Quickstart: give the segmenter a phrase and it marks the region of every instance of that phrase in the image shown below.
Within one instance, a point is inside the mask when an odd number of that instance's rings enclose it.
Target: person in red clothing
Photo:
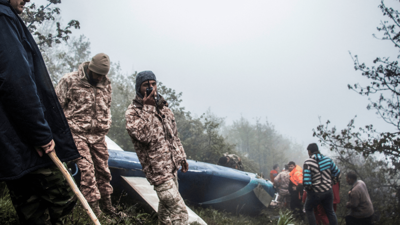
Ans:
[[[340,182],[338,182],[332,186],[333,194],[334,194],[333,207],[336,214],[337,206],[340,202]]]
[[[278,175],[279,168],[279,165],[277,164],[276,163],[273,167],[273,170],[270,171],[270,179],[273,184],[274,182],[275,177]]]
[[[329,225],[329,220],[322,205],[321,204],[314,208],[314,214],[316,219],[317,225]],[[337,203],[338,205],[340,202],[340,193],[339,195],[340,183],[338,182],[332,186],[334,196],[333,207],[333,208],[336,214],[337,207]],[[307,197],[307,193],[305,190],[303,193],[303,201],[302,199],[303,205],[305,202]]]

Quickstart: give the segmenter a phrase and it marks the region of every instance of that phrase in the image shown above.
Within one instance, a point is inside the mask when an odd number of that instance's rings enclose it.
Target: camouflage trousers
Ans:
[[[281,195],[281,193],[278,198],[279,206],[279,208],[286,207],[286,208],[290,208],[290,194],[285,195]]]
[[[5,181],[9,190],[12,201],[19,218],[20,224],[35,224],[39,225],[46,224],[63,224],[60,218],[70,213],[75,205],[77,200],[76,196],[61,173],[55,165],[53,166],[39,169],[26,175],[19,179],[15,180]]]
[[[88,144],[85,140],[75,137],[74,136],[74,140],[80,155],[84,157],[76,161],[76,165],[77,164],[81,173],[80,189],[82,193],[88,202],[94,202],[102,198],[100,197],[113,194],[113,189],[110,183],[112,177],[108,165],[108,161],[109,155],[105,138],[103,141],[93,144]]]
[[[177,177],[176,175],[175,178],[171,179],[160,185],[154,186],[154,189],[157,193],[159,199],[158,216],[160,225],[184,225],[188,224],[188,212],[185,204],[179,192]]]

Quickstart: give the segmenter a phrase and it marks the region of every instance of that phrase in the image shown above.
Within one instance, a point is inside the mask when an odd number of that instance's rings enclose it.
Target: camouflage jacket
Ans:
[[[279,195],[289,195],[289,189],[288,191],[290,180],[290,178],[289,171],[285,171],[287,170],[280,172],[274,179],[274,186],[276,186],[279,190]]]
[[[79,67],[78,71],[66,74],[62,77],[55,90],[59,101],[62,107],[70,128],[73,135],[84,139],[93,144],[103,140],[104,136],[108,133],[111,125],[111,114],[110,110],[111,100],[111,83],[107,76],[96,86],[92,86],[88,81],[85,72],[89,62],[84,62]]]
[[[155,106],[149,105],[142,105],[142,99],[137,96],[136,97],[128,108],[125,115],[126,119],[126,128],[132,140],[134,147],[142,166],[144,172],[151,185],[159,185],[174,177],[183,160],[186,160],[186,155],[178,135],[174,114],[167,106],[166,102],[162,97],[160,100],[160,105],[157,110]]]
[[[241,161],[241,158],[235,154],[231,154],[225,153],[224,156],[229,158],[229,162],[228,162],[223,166],[229,167],[235,169],[242,170],[243,172],[244,168],[244,167]]]

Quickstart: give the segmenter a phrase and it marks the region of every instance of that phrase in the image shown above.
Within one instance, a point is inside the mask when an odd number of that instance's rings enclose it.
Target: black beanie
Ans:
[[[138,73],[136,77],[136,86],[135,84],[136,93],[139,97],[143,98],[144,97],[140,92],[140,88],[143,82],[144,82],[148,80],[153,80],[157,81],[156,78],[155,74],[151,71],[143,71],[139,73]]]
[[[314,153],[319,152],[319,151],[318,147],[316,143],[312,143],[308,145],[307,150],[308,150],[312,153]]]

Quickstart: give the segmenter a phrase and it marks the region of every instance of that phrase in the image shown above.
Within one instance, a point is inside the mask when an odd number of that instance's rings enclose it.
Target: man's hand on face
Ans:
[[[189,167],[189,165],[186,160],[183,160],[182,162],[182,166],[181,170],[184,174],[185,173],[188,171]]]
[[[54,140],[51,140],[49,143],[43,146],[36,146],[35,149],[41,158],[43,156],[43,152],[47,154],[48,154],[53,151],[54,151],[55,145]]]
[[[154,87],[153,90],[150,94],[151,95],[147,96],[147,92],[145,92],[145,95],[143,99],[143,104],[146,105],[151,105],[155,106],[156,105],[155,98],[156,89]]]

